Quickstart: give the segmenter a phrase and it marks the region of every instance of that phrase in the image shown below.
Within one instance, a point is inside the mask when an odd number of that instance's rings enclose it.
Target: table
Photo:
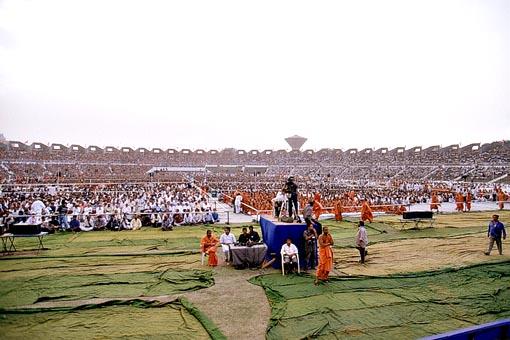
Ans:
[[[249,267],[259,267],[262,263],[265,257],[267,250],[267,246],[264,244],[256,244],[252,246],[231,245],[229,246],[233,265],[240,268]]]
[[[38,240],[38,251],[45,248],[42,241],[44,236],[45,236],[49,233],[47,232],[41,232],[37,234],[17,234],[7,233],[0,235],[0,237],[2,241],[3,248],[3,252],[11,252],[16,251],[16,248],[14,244],[14,239],[20,237],[36,237]]]
[[[273,268],[277,269],[281,268],[281,262],[280,253],[282,245],[285,243],[287,238],[291,238],[294,245],[298,248],[300,260],[300,263],[305,263],[305,247],[303,234],[307,227],[306,223],[287,223],[274,221],[269,217],[265,217],[261,216],[259,221],[261,228],[263,239],[268,248],[268,252],[271,254],[275,254],[276,258],[275,262],[273,264]],[[314,225],[314,226],[319,236],[322,232],[322,225]]]
[[[428,222],[429,224],[429,228],[432,228],[434,224],[435,220],[434,218],[413,218],[407,219],[401,218],[399,220],[401,224],[401,229],[403,230],[406,224],[412,222],[414,223],[414,228],[418,229],[419,228],[419,224],[422,223]]]

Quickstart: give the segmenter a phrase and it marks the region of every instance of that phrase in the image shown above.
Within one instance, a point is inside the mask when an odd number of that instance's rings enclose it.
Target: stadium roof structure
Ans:
[[[307,140],[308,139],[303,137],[296,135],[293,136],[285,138],[285,140],[289,145],[292,149],[292,151],[296,150],[297,151],[301,150],[300,149]]]

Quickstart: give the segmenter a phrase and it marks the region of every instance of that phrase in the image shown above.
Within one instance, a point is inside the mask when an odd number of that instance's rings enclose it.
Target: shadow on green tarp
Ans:
[[[226,339],[219,329],[204,315],[186,299],[180,298],[173,301],[164,303],[157,301],[144,301],[135,299],[123,301],[113,300],[98,304],[86,304],[75,307],[70,307],[4,310],[0,311],[0,324],[3,339],[34,339],[38,338],[55,339],[96,339],[100,338],[161,339]]]
[[[464,268],[396,275],[367,277],[332,277],[329,283],[313,286],[314,277],[309,275],[284,276],[277,274],[262,275],[251,279],[250,282],[263,287],[270,302],[272,313],[267,332],[267,339],[300,339],[310,337],[335,338],[379,338],[383,339],[400,338],[411,339],[510,317],[510,260],[498,263],[480,264]]]

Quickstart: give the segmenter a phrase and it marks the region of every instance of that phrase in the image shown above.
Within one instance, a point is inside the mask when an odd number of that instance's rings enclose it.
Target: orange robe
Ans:
[[[439,208],[439,200],[436,193],[432,193],[430,206],[430,210],[438,210]]]
[[[333,268],[333,252],[331,246],[327,246],[323,247],[321,246],[319,241],[319,262],[316,274],[316,278],[319,280],[328,280],[329,274]],[[319,240],[321,237],[324,243],[332,243],[333,241],[331,234],[329,234],[326,236],[323,234],[319,236]]]
[[[373,221],[373,214],[371,209],[367,201],[364,201],[362,205],[361,212],[361,220],[363,221],[368,220],[371,224]]]
[[[469,211],[471,210],[472,196],[472,194],[468,192],[466,196],[466,203],[465,201],[466,210]]]
[[[504,192],[500,189],[497,195],[498,205],[498,206],[501,211],[504,207],[504,201],[506,200],[506,196]]]
[[[456,209],[458,212],[462,212],[464,208],[464,198],[462,194],[460,193],[458,193],[455,195]]]
[[[343,208],[342,203],[340,199],[339,199],[334,203],[335,215],[335,220],[338,221],[342,221],[343,218],[342,217]]]
[[[211,266],[217,266],[218,264],[218,259],[216,255],[217,246],[219,242],[219,240],[213,235],[209,238],[206,234],[201,240],[201,250],[202,252],[207,254],[208,256],[208,265]]]
[[[316,219],[318,220],[322,211],[322,206],[320,202],[321,198],[320,194],[319,193],[315,193],[314,196],[313,213]]]

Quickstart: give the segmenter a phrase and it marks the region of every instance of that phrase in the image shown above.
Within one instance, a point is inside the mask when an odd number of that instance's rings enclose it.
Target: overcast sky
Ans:
[[[486,142],[510,138],[510,0],[341,1],[215,0],[156,1],[0,0],[0,131],[9,140],[143,147],[208,149],[228,147],[259,149],[286,147],[285,137],[298,134],[309,138],[304,148],[384,147]]]

